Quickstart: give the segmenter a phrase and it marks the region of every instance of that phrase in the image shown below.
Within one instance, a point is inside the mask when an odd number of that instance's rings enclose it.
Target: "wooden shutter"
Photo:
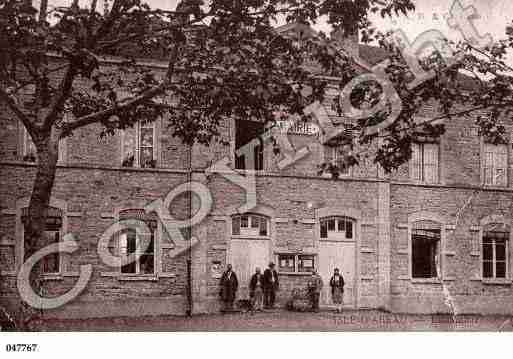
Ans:
[[[136,165],[136,161],[137,157],[136,151],[137,147],[136,142],[137,142],[136,135],[136,131],[135,127],[126,128],[123,132],[122,139],[122,157],[121,161],[124,166],[128,167],[132,167]]]
[[[490,144],[485,144],[484,147],[484,156],[483,167],[484,183],[487,185],[492,185],[493,183],[493,146]]]
[[[428,183],[438,183],[438,174],[439,168],[438,164],[439,152],[439,148],[438,144],[428,143],[423,144],[424,150],[423,156],[424,164],[424,181]]]
[[[412,157],[410,161],[410,178],[414,180],[418,180],[418,181],[422,180],[421,175],[421,151],[422,145],[418,143],[412,143]]]
[[[494,184],[500,186],[507,186],[507,149],[506,145],[495,145],[494,168]]]

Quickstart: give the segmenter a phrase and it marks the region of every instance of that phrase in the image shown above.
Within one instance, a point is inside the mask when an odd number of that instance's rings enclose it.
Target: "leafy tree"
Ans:
[[[327,73],[341,75],[346,81],[355,75],[350,57],[336,47],[328,36],[306,39],[301,47],[296,46],[296,42],[277,33],[274,28],[276,18],[285,18],[289,22],[312,23],[324,16],[333,27],[346,34],[368,30],[371,26],[369,14],[377,11],[384,17],[412,11],[414,7],[410,0],[211,0],[208,4],[200,0],[181,0],[173,11],[152,8],[140,0],[114,0],[108,11],[102,11],[95,0],[83,7],[75,0],[69,6],[50,8],[46,0],[41,1],[40,9],[35,9],[29,0],[0,0],[0,101],[16,119],[22,123],[32,138],[37,150],[37,171],[28,209],[29,219],[25,225],[25,256],[29,257],[41,247],[41,238],[55,177],[60,139],[70,136],[77,130],[95,124],[103,125],[102,135],[111,134],[116,129],[124,129],[139,121],[152,121],[163,115],[168,116],[173,133],[187,144],[208,143],[218,136],[218,125],[224,118],[273,120],[276,111],[303,116],[303,107],[317,100],[322,102],[326,83],[318,74]],[[136,56],[163,59],[167,64],[161,74],[139,65]],[[305,65],[305,48],[312,60],[321,65],[321,69]],[[120,59],[106,65],[101,61],[108,56]],[[37,278],[39,270],[35,270],[32,277]]]
[[[346,142],[345,162],[342,166],[349,166],[369,157],[389,172],[403,164],[411,158],[412,142],[428,137],[438,137],[445,132],[445,123],[456,118],[464,118],[468,120],[465,126],[478,128],[478,135],[485,137],[491,143],[508,143],[505,124],[511,124],[511,114],[513,110],[513,67],[507,64],[509,51],[513,46],[513,23],[505,27],[505,38],[492,41],[485,46],[480,46],[474,37],[469,36],[458,42],[450,41],[445,38],[436,39],[439,48],[426,52],[414,60],[426,74],[431,70],[432,76],[411,87],[416,75],[410,66],[412,60],[402,44],[394,39],[393,32],[383,33],[371,29],[364,34],[367,41],[375,40],[386,53],[386,63],[384,67],[388,79],[393,85],[401,104],[401,110],[395,121],[383,131],[370,133],[366,131],[370,126],[386,120],[391,113],[389,102],[373,115],[357,120],[353,128],[355,135]],[[355,88],[351,95],[355,106],[361,108],[375,105],[384,91],[373,83],[365,83]],[[415,121],[416,116],[424,116],[427,104],[437,114],[421,123]],[[370,152],[368,145],[379,141],[377,148]],[[331,169],[334,173],[338,173],[340,168]]]

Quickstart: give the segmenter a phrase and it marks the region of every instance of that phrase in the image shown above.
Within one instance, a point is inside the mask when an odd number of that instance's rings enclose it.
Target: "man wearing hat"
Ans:
[[[278,274],[275,268],[275,264],[271,261],[268,268],[264,272],[264,304],[265,308],[270,309],[274,308],[276,293],[279,287]]]

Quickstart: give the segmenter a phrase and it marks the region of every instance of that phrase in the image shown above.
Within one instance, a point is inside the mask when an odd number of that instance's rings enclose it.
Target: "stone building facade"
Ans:
[[[188,281],[187,260],[191,261],[191,291],[194,313],[219,311],[219,277],[226,264],[231,263],[240,280],[239,298],[247,298],[249,277],[257,266],[265,268],[270,260],[276,263],[280,279],[279,304],[284,305],[294,288],[304,288],[311,269],[318,269],[327,288],[332,269],[339,267],[346,280],[344,299],[346,308],[377,308],[400,312],[513,313],[511,218],[513,167],[510,137],[504,144],[492,145],[478,135],[477,129],[464,118],[445,122],[446,132],[439,140],[416,144],[412,160],[388,176],[373,163],[362,163],[336,178],[318,172],[318,164],[326,160],[337,161],[337,150],[320,144],[315,124],[289,130],[288,138],[297,149],[308,146],[310,154],[281,170],[277,164],[284,154],[274,154],[270,146],[255,149],[256,205],[246,214],[237,210],[247,202],[246,190],[222,173],[206,170],[223,158],[234,173],[244,174],[244,160],[236,155],[237,148],[243,145],[241,125],[229,120],[222,125],[223,138],[229,145],[194,146],[190,149],[171,136],[164,118],[151,125],[139,124],[132,129],[101,139],[95,125],[82,129],[61,143],[61,151],[46,232],[48,243],[65,240],[65,233],[73,233],[80,249],[70,254],[51,255],[43,259],[46,296],[62,295],[74,286],[84,265],[92,265],[92,277],[82,294],[62,307],[46,311],[46,316],[69,317],[159,314],[184,314],[188,309]],[[23,221],[35,174],[31,144],[22,125],[12,120],[7,111],[2,111],[0,139],[0,301],[12,305],[18,301],[16,278],[23,258]],[[116,221],[134,218],[144,221],[151,230],[151,246],[132,264],[113,267],[104,262],[98,253],[100,238]],[[182,220],[202,206],[204,198],[187,194],[189,180],[207,187],[211,197],[211,208],[204,219],[192,227],[192,251],[170,234],[162,220],[144,210],[151,202],[165,198],[175,189],[169,205],[170,217]],[[137,241],[131,232],[122,230],[114,234],[107,248],[115,255],[133,253]],[[324,306],[331,306],[329,292],[326,288],[320,297]],[[362,53],[371,53],[368,47],[359,47]]]

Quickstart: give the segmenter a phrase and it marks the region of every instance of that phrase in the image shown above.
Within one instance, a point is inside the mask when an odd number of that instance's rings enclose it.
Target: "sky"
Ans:
[[[435,29],[439,30],[450,38],[455,38],[455,31],[447,26],[446,18],[452,4],[453,0],[414,0],[417,8],[416,11],[407,17],[404,16],[396,17],[392,20],[388,19],[382,19],[378,16],[372,19],[381,29],[386,30],[396,28],[401,28],[410,36],[414,37],[422,32],[426,30]],[[471,5],[475,7],[481,19],[475,20],[475,25],[483,33],[489,32],[495,38],[503,35],[505,26],[509,22],[513,19],[513,1],[509,0],[459,0],[464,7]],[[166,9],[170,10],[175,8],[178,0],[146,0],[148,4],[153,7]],[[62,5],[69,4],[72,0],[49,0],[50,5]],[[315,28],[325,30],[328,28],[324,22],[320,22]],[[99,7],[102,7],[105,0],[98,0]],[[80,3],[88,3],[90,0],[80,0]],[[35,0],[36,5],[40,0]]]
[[[378,16],[372,18],[373,21],[381,31],[396,29],[402,29],[407,35],[412,43],[416,36],[425,31],[430,30],[438,30],[448,38],[452,40],[456,40],[461,39],[461,34],[447,25],[447,15],[454,0],[413,0],[416,5],[416,11],[408,16],[395,17],[392,19],[383,19]],[[463,7],[474,6],[479,16],[474,22],[476,28],[480,34],[490,33],[494,39],[499,39],[504,37],[505,26],[513,20],[513,1],[509,0],[458,0]],[[173,10],[179,0],[146,0],[151,7]],[[329,27],[325,21],[321,21],[314,27],[318,30],[329,31]],[[49,0],[50,5],[58,5],[69,4],[72,0]],[[98,0],[99,7],[103,7],[104,1],[113,1],[111,0]],[[80,3],[89,3],[90,0],[80,0]],[[35,0],[36,5],[40,0]]]

